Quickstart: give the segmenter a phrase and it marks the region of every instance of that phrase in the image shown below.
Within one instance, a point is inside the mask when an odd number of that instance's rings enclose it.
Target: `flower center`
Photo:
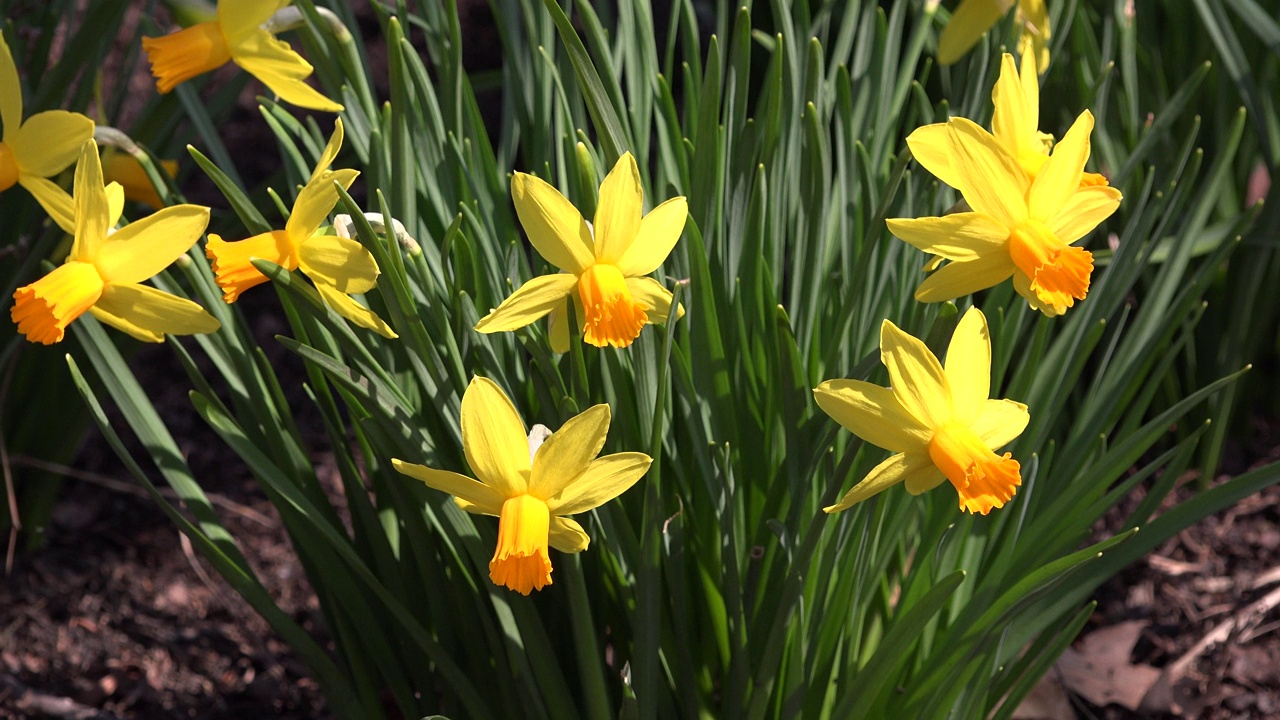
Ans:
[[[11,318],[17,325],[19,331],[31,341],[47,345],[62,341],[66,326],[96,303],[105,288],[104,281],[93,264],[77,261],[71,261],[57,268],[33,284],[17,289],[14,294],[14,304],[11,309]]]
[[[596,263],[580,275],[578,286],[585,316],[584,335],[586,342],[598,347],[609,345],[620,348],[629,346],[638,336],[646,321],[648,307],[634,299],[626,285],[625,278],[615,265],[604,263]]]
[[[269,280],[251,262],[252,258],[265,259],[291,271],[298,267],[299,261],[297,249],[286,231],[271,231],[241,241],[227,242],[215,234],[210,234],[206,249],[206,255],[212,262],[216,282],[224,290],[224,300],[228,303],[236,302],[240,293]]]
[[[953,422],[937,430],[928,447],[931,459],[958,491],[961,509],[986,515],[993,507],[998,508],[1013,497],[1016,488],[1021,484],[1019,463],[1008,453],[1000,456],[991,451],[968,426]]]
[[[161,37],[142,39],[142,48],[147,53],[160,93],[168,93],[180,83],[222,66],[232,59],[227,42],[218,22],[204,22]]]
[[[0,142],[0,192],[7,190],[17,183],[20,171],[16,161],[11,150],[7,144]]]
[[[1010,235],[1009,244],[1010,257],[1018,268],[1031,279],[1031,288],[1041,303],[1058,308],[1072,307],[1076,299],[1084,300],[1088,292],[1093,264],[1093,257],[1091,253],[1080,248],[1063,244],[1044,224],[1030,219],[1018,225]]]
[[[490,577],[493,582],[526,595],[551,583],[552,568],[548,552],[550,512],[546,502],[527,494],[510,498],[503,503],[500,513],[498,541],[495,553],[489,564]]]

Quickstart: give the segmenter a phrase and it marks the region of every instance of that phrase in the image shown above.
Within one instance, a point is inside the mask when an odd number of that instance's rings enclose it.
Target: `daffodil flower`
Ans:
[[[20,332],[33,342],[52,344],[62,340],[67,326],[87,310],[100,321],[146,342],[163,342],[165,334],[179,335],[214,332],[221,324],[197,304],[140,283],[163,270],[196,243],[208,222],[210,209],[193,205],[175,205],[113,231],[122,211],[124,196],[119,184],[105,188],[96,143],[87,140],[82,147],[74,179],[74,242],[66,262],[38,281],[16,290],[11,315]]]
[[[1018,48],[1021,53],[1030,52],[1034,54],[1041,73],[1047,68],[1050,60],[1048,44],[1052,34],[1045,0],[961,0],[939,39],[937,56],[940,64],[947,65],[955,63],[975,45],[982,36],[1016,5],[1016,21],[1020,29]]]
[[[550,313],[550,344],[557,353],[569,350],[568,300],[573,299],[585,341],[596,346],[629,347],[646,323],[664,323],[670,308],[672,293],[648,275],[662,264],[681,235],[689,213],[685,197],[672,197],[642,217],[643,191],[636,161],[629,152],[622,156],[600,186],[595,222],[590,226],[574,206],[557,189],[537,178],[517,171],[512,181],[513,198],[519,219],[537,252],[563,272],[539,277],[525,283],[474,327],[478,332],[489,333],[514,330],[527,325]]]
[[[950,181],[954,181],[973,211],[938,217],[888,220],[889,231],[913,246],[951,261],[931,274],[918,288],[914,297],[923,303],[949,300],[993,286],[1012,276],[1015,290],[1035,309],[1049,316],[1059,315],[1087,295],[1094,263],[1091,252],[1071,245],[1084,237],[1118,208],[1122,193],[1109,186],[1080,185],[1084,167],[1089,155],[1093,116],[1087,111],[1081,114],[1033,179],[993,136],[969,120],[953,117],[947,125],[951,150]]]
[[[61,172],[75,161],[84,142],[93,137],[94,122],[80,113],[55,110],[38,113],[23,121],[23,99],[17,71],[9,46],[0,35],[0,120],[3,124],[3,133],[0,137],[0,193],[20,184],[36,199],[55,222],[67,232],[72,232],[75,225],[72,197],[48,178]]]
[[[922,342],[885,320],[881,332],[881,358],[890,375],[890,389],[858,380],[828,380],[813,390],[817,404],[833,419],[860,438],[896,453],[873,469],[836,504],[824,509],[829,513],[844,510],[896,484],[904,483],[909,494],[920,495],[947,480],[958,490],[960,510],[984,514],[1007,503],[1021,484],[1020,465],[1008,452],[1001,456],[993,452],[1019,436],[1030,420],[1026,406],[1015,401],[990,399],[991,346],[986,319],[980,311],[972,307],[961,319],[950,342],[944,366]]]
[[[572,418],[538,445],[538,435],[526,436],[525,427],[510,400],[493,381],[476,376],[466,389],[461,406],[461,429],[465,456],[478,481],[463,475],[392,459],[395,470],[453,496],[456,504],[467,512],[499,517],[497,548],[489,565],[491,581],[526,595],[553,582],[549,546],[566,553],[582,552],[591,541],[581,525],[567,516],[591,510],[622,494],[644,475],[653,460],[643,453],[626,452],[597,457],[605,441],[611,417],[608,405],[597,405]]]
[[[329,112],[340,112],[343,106],[329,99],[304,82],[314,68],[289,46],[260,26],[279,10],[289,5],[290,0],[218,0],[216,20],[197,24],[162,37],[141,39],[143,50],[147,53],[160,93],[168,93],[181,83],[232,62],[257,78],[284,101],[300,107]]]
[[[108,150],[103,152],[102,162],[104,177],[108,184],[112,182],[118,183],[123,187],[125,199],[145,204],[153,208],[165,207],[157,190],[139,161],[133,156],[126,152],[115,150]],[[172,178],[177,176],[178,162],[171,160],[160,161],[160,170]]]
[[[290,271],[299,269],[311,279],[325,303],[337,313],[352,322],[389,338],[398,336],[375,312],[355,301],[350,295],[365,293],[374,288],[380,271],[371,253],[356,240],[317,232],[338,201],[337,182],[346,190],[360,173],[349,169],[333,171],[328,170],[342,143],[344,127],[338,119],[333,134],[308,182],[299,193],[284,229],[260,234],[241,241],[228,242],[211,232],[205,254],[212,262],[216,282],[222,288],[226,303],[234,303],[244,291],[269,280],[250,262],[254,258],[267,260]]]

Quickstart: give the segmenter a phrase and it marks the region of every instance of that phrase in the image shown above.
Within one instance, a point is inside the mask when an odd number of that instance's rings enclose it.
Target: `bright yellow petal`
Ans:
[[[994,253],[1004,253],[1009,234],[1008,228],[988,216],[973,212],[934,217],[907,219],[889,219],[886,224],[892,234],[920,250],[951,260],[968,261]]]
[[[528,493],[545,500],[557,495],[582,474],[602,449],[610,423],[611,415],[609,405],[601,404],[592,407],[568,420],[563,426],[547,438],[539,448],[533,460]]]
[[[1100,223],[1114,213],[1122,199],[1121,191],[1109,186],[1090,186],[1078,190],[1062,205],[1055,216],[1046,223],[1050,231],[1066,244],[1074,243],[1089,233]]]
[[[824,512],[831,513],[842,511],[916,475],[921,475],[930,471],[937,472],[931,462],[927,453],[914,452],[909,454],[901,453],[893,455],[875,467],[834,505],[824,508]]]
[[[1006,252],[982,256],[975,260],[964,262],[952,262],[940,268],[927,277],[916,290],[915,297],[917,301],[929,303],[950,300],[992,287],[1008,279],[1016,268]]]
[[[387,338],[393,339],[399,337],[384,320],[370,309],[361,304],[344,292],[323,282],[316,282],[315,287],[329,307],[349,321],[361,327],[372,330]]]
[[[217,0],[217,20],[224,34],[230,39],[237,39],[242,36],[257,31],[260,25],[270,18],[274,13],[290,4],[291,0]]]
[[[126,192],[123,186],[117,182],[111,181],[106,184],[105,191],[107,199],[108,209],[108,227],[114,227],[118,224],[123,213],[123,209],[126,196]],[[152,207],[160,208],[159,204]],[[104,167],[104,180],[106,175]]]
[[[470,466],[480,480],[506,498],[525,494],[531,469],[526,429],[510,400],[495,382],[483,377],[475,376],[464,394],[461,406],[461,427],[465,455]]]
[[[287,44],[262,29],[229,41],[229,48],[234,62],[259,80],[282,100],[296,106],[326,112],[339,112],[345,109],[342,105],[329,99],[304,81],[313,71],[313,67]]]
[[[983,405],[981,411],[970,426],[976,435],[992,450],[998,449],[1020,435],[1028,425],[1030,417],[1026,405],[1015,401],[1006,399],[1001,400],[989,399]]]
[[[984,315],[975,307],[971,307],[962,318],[955,329],[947,350],[944,367],[951,395],[952,407],[956,421],[967,424],[979,415],[990,395],[991,357],[991,346],[988,326]]]
[[[978,41],[1013,5],[1013,0],[963,0],[952,14],[938,41],[938,62],[943,65],[949,65],[955,63],[975,45]]]
[[[344,127],[341,118],[336,118],[334,130],[319,158],[311,176],[309,182],[314,181],[332,165],[342,145],[344,138]]]
[[[1038,131],[1038,106],[1033,108],[1024,94],[1024,88],[1012,54],[1002,53],[1000,74],[992,93],[994,108],[992,120],[992,133],[1006,151],[1016,157],[1032,135]]]
[[[46,179],[33,176],[20,176],[18,182],[23,187],[31,194],[59,227],[69,234],[75,235],[75,211],[72,196],[56,184]]]
[[[974,210],[987,215],[1011,228],[1027,216],[1026,194],[1030,179],[1010,154],[1004,150],[992,135],[971,121],[963,118],[952,118],[948,123],[954,155],[953,164],[962,194]]]
[[[531,243],[542,257],[561,270],[578,274],[594,263],[593,241],[590,229],[577,209],[554,187],[532,175],[516,172],[511,182],[512,197],[519,219]]]
[[[870,443],[894,452],[917,450],[927,446],[933,431],[904,408],[893,390],[855,379],[837,379],[823,382],[813,391],[815,400],[821,409],[844,428]]]
[[[338,192],[333,183],[339,183],[344,189],[348,189],[359,174],[359,171],[347,169],[325,174],[314,181],[307,183],[299,193],[285,228],[293,242],[300,245],[313,235],[338,202]]]
[[[325,283],[346,294],[358,294],[367,292],[375,287],[380,271],[372,254],[356,240],[326,235],[316,235],[304,240],[299,249],[299,268],[318,284]]]
[[[1092,115],[1087,109],[1076,120],[1063,138],[1055,147],[1049,159],[1042,167],[1037,175],[1028,195],[1031,218],[1045,221],[1057,216],[1062,207],[1079,188],[1082,172],[1090,153],[1090,134],[1094,124]]]
[[[18,73],[9,46],[0,33],[0,123],[3,123],[3,141],[7,143],[17,131],[21,125],[23,110],[23,102]]]
[[[655,271],[666,259],[681,236],[688,217],[687,200],[683,197],[675,197],[664,202],[643,217],[634,241],[626,250],[616,264],[619,269],[625,276],[634,277],[647,275]]]
[[[95,317],[141,340],[161,343],[164,334],[183,335],[210,333],[220,329],[219,321],[194,302],[142,284],[109,284],[92,310]]]
[[[594,253],[597,260],[614,263],[626,253],[637,238],[641,223],[643,206],[643,190],[637,164],[631,152],[623,154],[600,186],[594,225]]]
[[[1037,59],[1032,48],[1028,47],[1021,52],[1019,72],[1019,81],[1028,118],[1030,131],[1037,136],[1036,141],[1040,141],[1042,136],[1039,132],[1039,95],[1040,95],[1038,65]],[[1045,67],[1040,67],[1039,71],[1043,71]]]
[[[157,274],[186,252],[197,242],[208,225],[210,208],[193,205],[178,205],[160,210],[153,214],[129,224],[107,237],[92,260],[106,282],[121,284],[139,283]]]
[[[590,538],[580,524],[570,518],[560,517],[552,517],[549,529],[549,545],[564,553],[574,553],[581,552],[587,549],[590,542]]]
[[[892,389],[902,407],[922,424],[931,428],[940,427],[950,421],[952,413],[947,382],[942,366],[934,355],[922,341],[904,332],[890,321],[886,320],[882,324],[880,343],[882,361],[889,373]]]
[[[83,144],[93,137],[94,122],[82,114],[58,110],[37,113],[26,120],[8,142],[9,146],[22,173],[42,177],[49,177],[59,173],[76,160]]]
[[[672,292],[655,279],[648,277],[630,277],[625,280],[626,286],[634,299],[647,307],[647,323],[664,324],[668,317],[670,309],[670,304],[673,298]],[[676,314],[677,320],[683,317],[685,313],[682,303],[677,309]]]
[[[397,472],[422,482],[430,487],[466,501],[476,507],[473,511],[498,516],[505,498],[492,488],[471,478],[452,472],[434,469],[421,465],[409,463],[394,458],[390,461]]]
[[[568,300],[564,300],[558,304],[554,305],[548,317],[549,327],[548,326],[549,343],[553,352],[563,354],[568,352],[570,348],[570,337],[568,321]]]
[[[572,292],[577,285],[577,277],[567,272],[536,277],[525,283],[495,309],[479,321],[475,327],[478,332],[489,333],[514,330],[530,324],[558,307],[562,306],[562,300]]]
[[[954,188],[959,188],[959,182],[952,168],[950,135],[946,123],[934,123],[917,128],[905,139],[914,158],[918,163],[942,182]]]
[[[110,208],[105,190],[98,151],[95,142],[89,141],[83,143],[74,178],[75,236],[71,258],[78,260],[92,261],[105,239],[109,228]]]
[[[592,462],[582,474],[556,496],[548,499],[547,503],[554,515],[571,515],[595,508],[616,497],[636,483],[647,471],[652,461],[648,455],[636,452],[624,452],[598,458]]]

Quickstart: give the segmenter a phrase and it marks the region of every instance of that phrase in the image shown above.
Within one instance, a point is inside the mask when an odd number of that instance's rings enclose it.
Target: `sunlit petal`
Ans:
[[[647,322],[660,324],[665,323],[669,315],[670,305],[673,298],[672,292],[661,283],[651,277],[627,277],[625,283],[634,300],[647,307]],[[682,303],[676,310],[676,320],[682,318],[686,314]]]
[[[28,118],[7,142],[22,173],[46,178],[59,173],[76,160],[84,143],[93,137],[93,121],[81,114],[59,110],[52,110],[39,113]]]
[[[838,379],[823,382],[813,391],[816,402],[824,412],[846,429],[868,442],[894,452],[919,451],[928,443],[933,431],[904,408],[893,390],[855,379]]]
[[[945,184],[954,188],[960,187],[956,174],[952,168],[949,131],[946,123],[934,123],[917,128],[905,139],[914,158],[919,164]]]
[[[988,399],[983,404],[980,412],[971,424],[971,428],[988,447],[994,450],[1002,447],[1020,435],[1028,425],[1030,416],[1026,405],[1009,399]]]
[[[986,255],[972,261],[960,262],[952,262],[940,268],[927,277],[916,290],[915,299],[921,302],[937,302],[955,299],[996,285],[1009,278],[1016,268],[1006,252]]]
[[[475,376],[464,394],[461,406],[461,428],[465,453],[468,463],[479,479],[505,497],[512,497],[526,492],[531,466],[529,455],[526,429],[510,400],[497,384],[487,378]]]
[[[384,320],[370,309],[361,304],[344,292],[324,282],[316,282],[315,286],[327,305],[340,315],[356,325],[372,330],[389,339],[399,337]]]
[[[534,278],[525,283],[496,308],[477,323],[475,330],[484,333],[489,333],[514,330],[528,325],[563,305],[563,299],[570,295],[576,287],[579,279],[570,273],[558,273]],[[566,328],[566,351],[568,345]]]
[[[1093,116],[1087,109],[1076,120],[1063,138],[1055,147],[1049,160],[1043,165],[1032,184],[1028,198],[1031,217],[1044,221],[1056,216],[1065,202],[1079,189],[1082,171],[1090,153],[1090,136],[1093,126]]]
[[[1091,186],[1081,188],[1068,197],[1051,219],[1046,224],[1050,231],[1063,243],[1072,244],[1087,235],[1103,221],[1114,213],[1122,200],[1121,191],[1109,186]]]
[[[559,494],[583,473],[602,449],[610,423],[611,413],[608,405],[600,404],[592,407],[570,419],[542,443],[533,460],[528,492],[538,498],[546,500]]]
[[[313,71],[313,67],[287,44],[262,29],[244,35],[232,41],[230,52],[234,62],[259,80],[284,101],[296,106],[326,112],[339,112],[344,109],[342,105],[329,99],[304,81]]]
[[[953,64],[966,54],[978,41],[1013,5],[1014,0],[963,0],[952,14],[938,41],[938,62],[943,65]]]
[[[948,381],[955,421],[969,423],[980,414],[990,394],[991,358],[991,345],[989,331],[985,316],[976,308],[971,307],[964,315],[954,331],[946,353],[944,369]]]
[[[209,221],[210,208],[194,205],[179,205],[162,209],[153,214],[131,223],[107,237],[102,243],[94,259],[94,263],[107,283],[131,284],[143,281],[159,273],[191,248],[199,239]]]
[[[973,212],[952,214],[941,217],[930,217],[910,219],[888,219],[887,225],[891,233],[920,250],[951,260],[968,261],[994,253],[1002,253],[1009,236],[1009,229],[988,216]]]
[[[375,287],[380,271],[372,253],[356,240],[326,235],[313,235],[301,244],[298,251],[300,269],[318,284],[323,283],[329,285],[346,294],[358,294],[367,292]]]
[[[886,320],[882,323],[880,344],[882,361],[889,373],[892,389],[904,409],[924,425],[935,428],[949,422],[952,414],[946,377],[943,368],[934,355],[922,341],[904,332],[891,322]]]
[[[933,466],[927,454],[920,452],[908,453],[900,453],[893,455],[875,467],[860,481],[843,496],[839,502],[823,509],[828,513],[843,511],[899,483],[905,482],[910,477],[920,475],[923,480],[926,473],[938,471]]]
[[[325,174],[313,181],[306,184],[299,193],[285,228],[295,244],[299,246],[314,234],[336,205],[339,197],[335,182],[345,190],[349,188],[359,174],[356,170],[344,169]]]
[[[1009,227],[1013,227],[1027,216],[1026,194],[1030,179],[1016,161],[988,132],[965,118],[952,118],[948,123],[953,151],[953,165],[961,191],[971,207],[976,211],[987,215]]]
[[[209,333],[218,331],[220,322],[196,303],[145,285],[137,284],[112,284],[107,286],[94,308],[94,316],[138,338],[153,342],[162,341],[165,334],[184,335]]]
[[[570,518],[562,517],[552,517],[549,532],[549,545],[562,552],[569,553],[576,553],[584,551],[589,547],[590,538],[580,524]]]
[[[637,164],[631,152],[622,155],[600,186],[594,222],[594,252],[597,260],[614,263],[628,251],[639,232],[643,207],[643,190]]]
[[[505,498],[493,488],[468,477],[452,472],[434,469],[421,465],[406,462],[393,458],[391,462],[394,469],[400,473],[420,481],[432,488],[465,500],[476,507],[476,512],[494,515],[498,515]]]
[[[655,271],[667,259],[683,231],[688,217],[687,200],[683,197],[675,197],[664,202],[643,217],[634,241],[621,256],[617,263],[619,270],[628,277],[647,275]]]
[[[110,209],[105,190],[98,151],[95,143],[88,141],[82,144],[80,157],[76,166],[74,185],[75,225],[75,259],[92,260],[107,235],[109,227]]]
[[[217,0],[217,20],[224,34],[231,39],[235,39],[258,30],[259,26],[281,9],[289,5],[292,0]]]
[[[64,231],[75,236],[75,215],[74,202],[71,195],[54,183],[44,178],[32,176],[20,176],[17,182],[32,195],[55,223]],[[71,257],[81,257],[73,252]]]
[[[647,471],[653,459],[646,454],[634,452],[624,452],[601,457],[591,462],[584,472],[557,495],[547,501],[554,515],[571,515],[595,508],[616,497],[636,483]]]
[[[577,274],[594,263],[593,241],[591,231],[582,215],[557,189],[537,177],[517,171],[511,181],[512,198],[520,221],[531,243],[543,258],[562,270]]]
[[[8,143],[21,126],[23,110],[23,99],[17,70],[9,46],[0,33],[0,123],[3,123],[3,142]]]

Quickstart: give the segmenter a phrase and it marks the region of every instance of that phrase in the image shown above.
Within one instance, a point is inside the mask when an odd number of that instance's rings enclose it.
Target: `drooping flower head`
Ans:
[[[1032,52],[1041,73],[1047,69],[1050,58],[1048,44],[1051,37],[1051,30],[1045,0],[961,0],[939,38],[937,58],[940,64],[947,65],[955,63],[969,51],[987,31],[1016,6],[1016,21],[1020,30],[1018,48],[1020,53]]]
[[[164,208],[164,203],[140,162],[132,155],[126,152],[117,150],[104,150],[102,160],[104,178],[108,183],[117,182],[122,186],[126,199],[148,205],[153,208]],[[177,177],[178,163],[172,160],[164,160],[159,163],[159,170],[171,178]]]
[[[512,194],[517,213],[531,243],[543,258],[560,269],[562,273],[537,277],[525,283],[474,327],[478,332],[489,333],[519,329],[551,313],[551,346],[557,352],[567,352],[569,344],[568,303],[572,299],[585,341],[598,347],[628,347],[647,323],[665,322],[673,294],[649,275],[663,263],[682,233],[688,214],[685,197],[671,198],[643,216],[643,190],[636,161],[630,153],[624,153],[601,185],[594,223],[590,226],[569,200],[549,184],[533,176],[517,172],[512,181]]]
[[[85,141],[93,137],[94,125],[92,120],[82,114],[58,110],[44,111],[23,120],[23,99],[17,69],[6,41],[0,35],[0,122],[3,126],[0,142],[0,193],[16,185],[22,186],[36,199],[55,222],[67,232],[72,232],[74,227],[72,198],[63,189],[48,179],[60,173],[75,161]]]
[[[829,380],[814,389],[815,401],[831,417],[863,440],[896,453],[873,469],[835,505],[825,508],[828,513],[846,509],[898,483],[904,483],[909,494],[921,494],[948,480],[958,492],[960,510],[984,514],[1007,503],[1021,484],[1020,465],[1008,452],[1001,456],[993,452],[1020,435],[1030,420],[1026,406],[1015,401],[990,399],[991,346],[986,319],[980,311],[972,307],[961,319],[950,342],[944,366],[923,343],[885,320],[881,332],[881,358],[890,375],[890,389],[858,380]]]
[[[143,38],[142,46],[151,64],[159,92],[168,93],[181,83],[232,62],[257,78],[284,101],[300,107],[329,112],[340,112],[344,106],[329,99],[304,82],[314,68],[287,44],[260,26],[276,12],[290,4],[290,0],[218,0],[216,20],[196,24],[182,30],[157,38]]]
[[[99,320],[145,342],[163,342],[165,333],[177,335],[214,332],[220,323],[196,303],[141,284],[164,269],[194,245],[209,222],[209,208],[192,205],[175,205],[113,231],[122,211],[124,196],[119,184],[105,188],[96,145],[91,139],[83,144],[75,175],[74,198],[74,243],[66,262],[39,280],[15,291],[11,316],[19,331],[34,343],[51,344],[63,340],[66,326],[88,310]]]
[[[539,434],[526,435],[525,426],[507,396],[493,381],[476,376],[466,389],[461,406],[462,440],[467,461],[479,481],[459,474],[392,459],[394,469],[453,496],[458,506],[468,512],[499,517],[498,542],[489,567],[491,581],[526,595],[553,582],[549,546],[568,554],[587,549],[590,539],[580,524],[566,516],[584,512],[606,503],[631,487],[648,469],[652,459],[643,453],[627,452],[597,457],[603,446],[611,418],[609,405],[597,405],[572,418],[538,444]]]

